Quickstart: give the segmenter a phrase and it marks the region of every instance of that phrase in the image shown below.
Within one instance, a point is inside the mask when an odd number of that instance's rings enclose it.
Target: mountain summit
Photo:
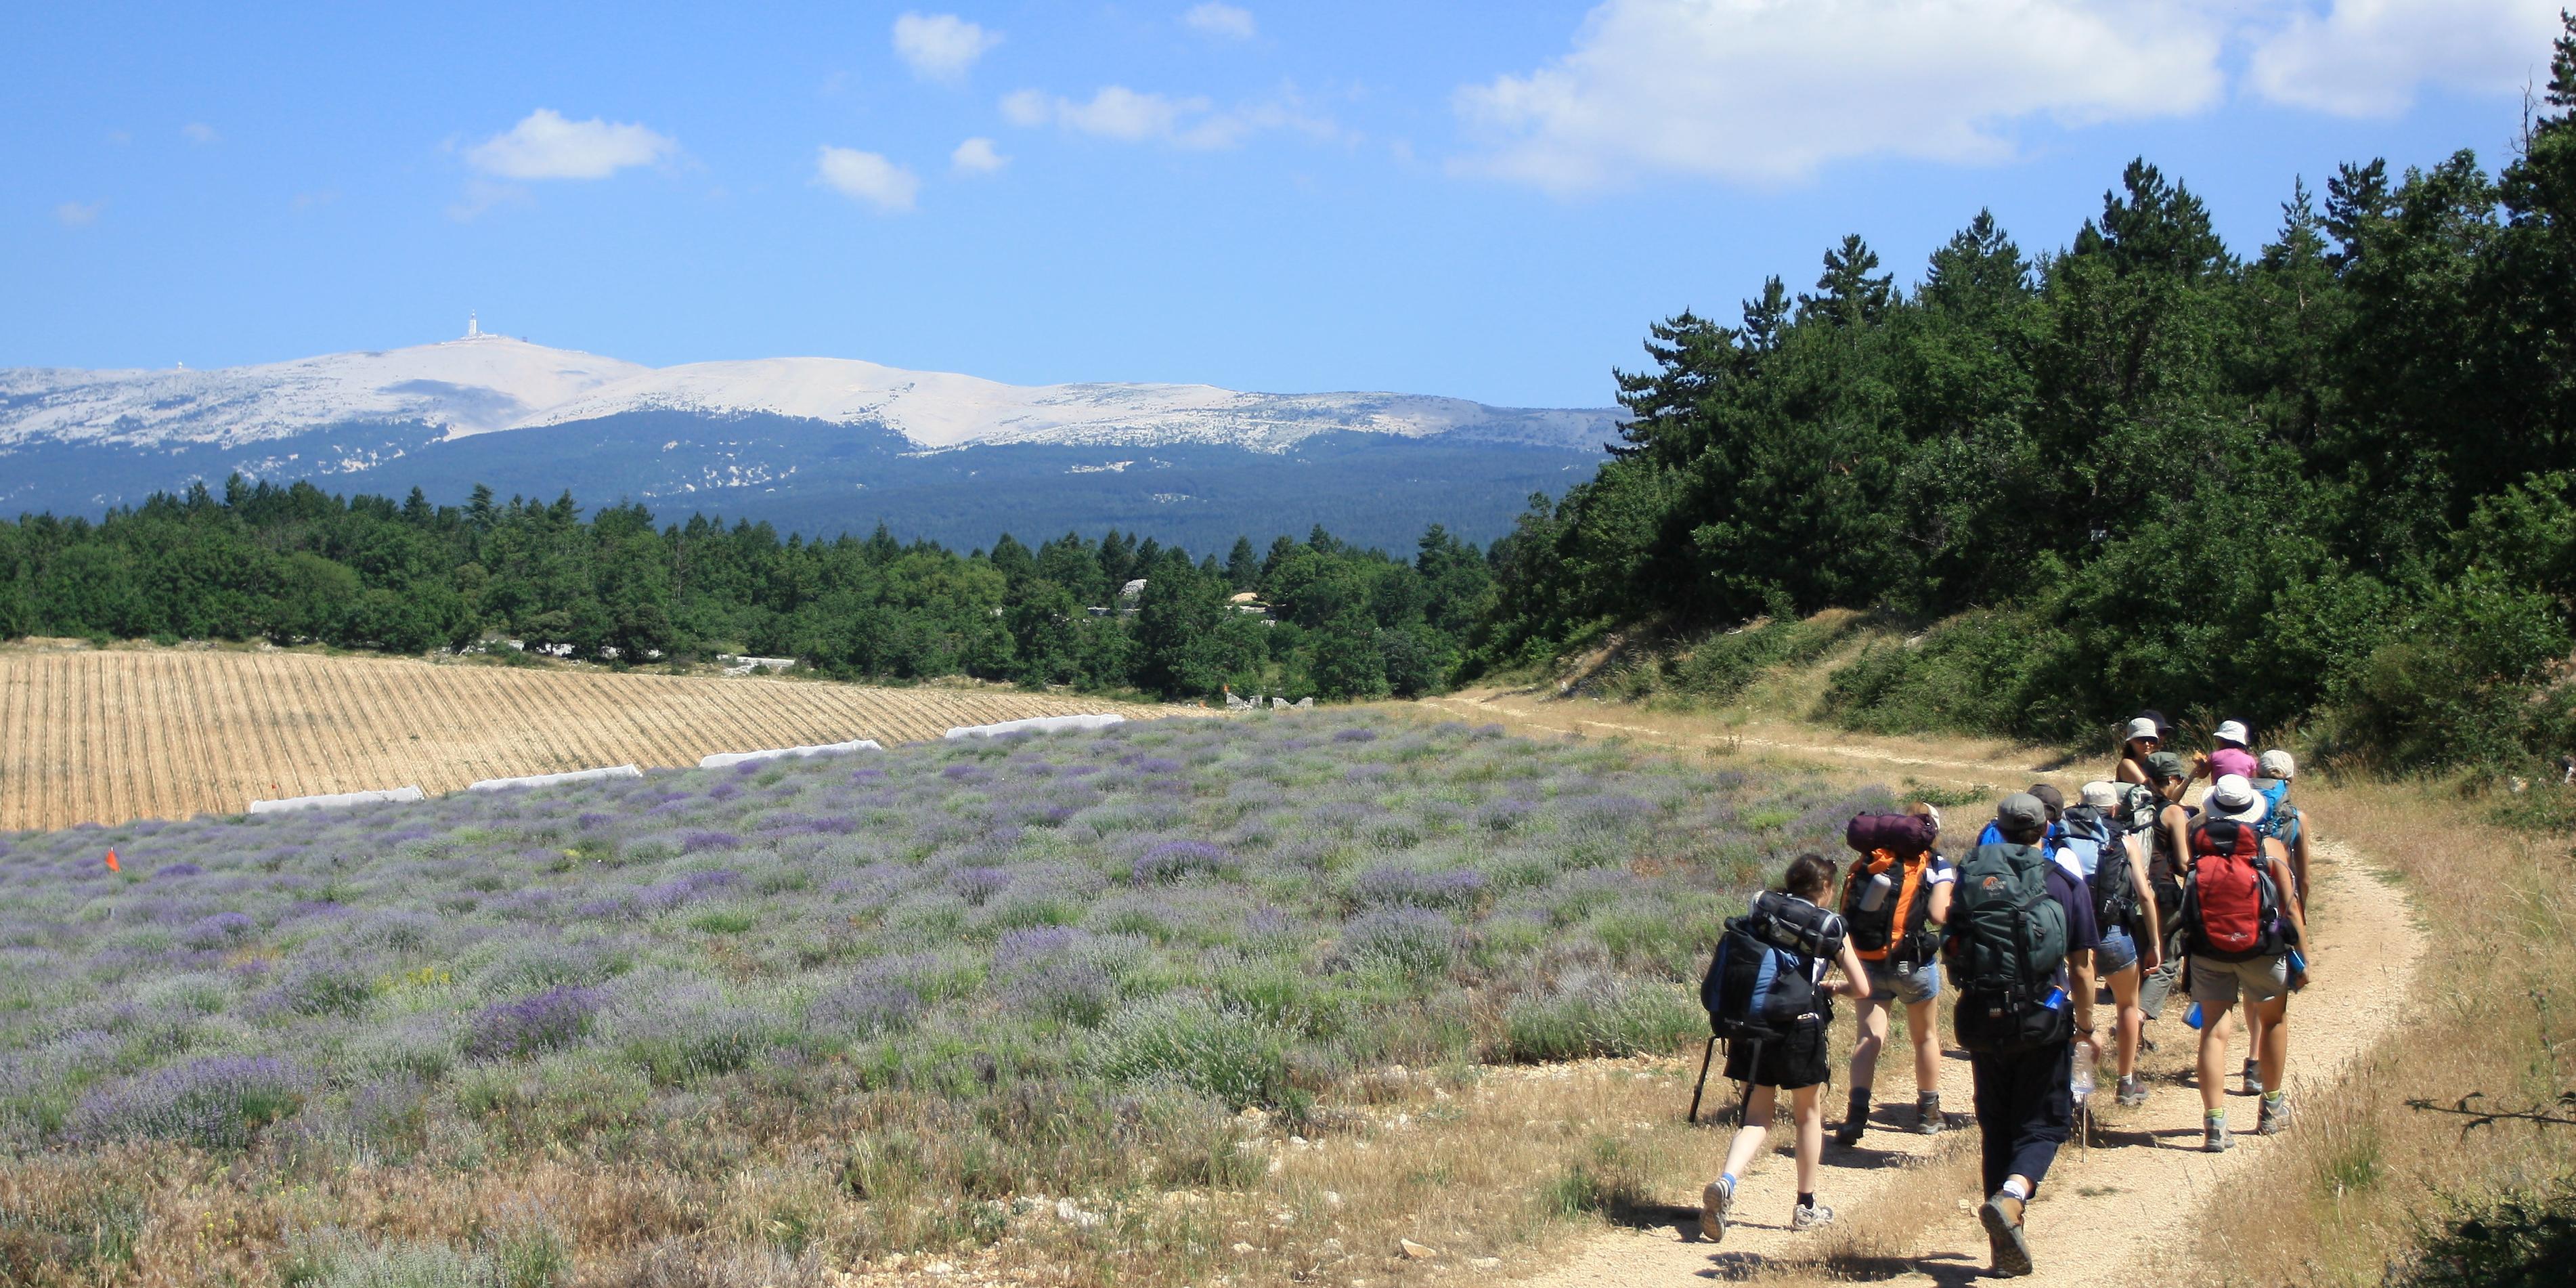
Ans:
[[[1533,492],[1554,493],[1590,474],[1617,425],[1615,409],[1501,409],[1461,399],[1391,393],[1263,394],[1183,384],[1102,383],[1026,386],[831,357],[720,361],[657,368],[472,330],[456,341],[213,370],[0,369],[0,508],[87,515],[228,476],[399,496],[413,487],[450,504],[476,485],[546,497],[569,490],[586,505],[636,499],[660,511],[708,510],[824,536],[885,523],[899,534],[979,546],[1006,529],[1045,534],[1116,526],[1201,546],[1242,533],[1304,532],[1318,522],[1351,539],[1402,544],[1433,520],[1478,538],[1500,534]]]
[[[659,369],[478,331],[448,342],[213,370],[117,371],[0,367],[0,448],[48,441],[149,447],[182,444],[246,445],[348,424],[418,425],[449,438],[583,422],[648,411],[724,417],[754,414],[843,425],[874,424],[929,450],[991,444],[1224,445],[1277,453],[1316,433],[1337,430],[1589,449],[1609,435],[1613,412],[1500,409],[1459,399],[1385,393],[1262,394],[1199,385],[1112,383],[1018,386],[959,374],[911,371],[859,360],[811,357],[693,363]]]

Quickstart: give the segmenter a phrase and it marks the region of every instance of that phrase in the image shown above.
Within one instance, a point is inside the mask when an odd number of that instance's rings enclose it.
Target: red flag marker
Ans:
[[[121,872],[121,867],[115,851],[111,848],[106,852],[105,863],[106,867],[113,872]]]

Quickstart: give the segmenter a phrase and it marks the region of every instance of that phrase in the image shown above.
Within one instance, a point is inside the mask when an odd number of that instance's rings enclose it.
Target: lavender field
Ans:
[[[1706,1031],[1691,989],[1715,926],[1793,851],[1824,845],[1854,811],[1889,801],[1577,743],[1546,744],[1359,711],[1127,726],[356,810],[0,836],[0,1268],[2,1282],[712,1283],[1027,1242],[1026,1260],[1139,1282],[1187,1280],[1223,1255],[1205,1233],[1135,1215],[1168,1191],[1236,1191],[1262,1183],[1261,1132],[1364,1133],[1381,1073],[1675,1050]]]

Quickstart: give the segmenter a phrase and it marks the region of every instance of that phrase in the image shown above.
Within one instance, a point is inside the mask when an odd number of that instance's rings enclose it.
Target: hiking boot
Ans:
[[[1999,1191],[1980,1207],[1980,1219],[1989,1237],[1992,1272],[1999,1277],[2016,1277],[2032,1274],[2034,1268],[2021,1222],[2024,1202]]]
[[[1918,1096],[1914,1130],[1918,1135],[1936,1135],[1946,1130],[1948,1124],[1940,1106],[1939,1095]]]
[[[2120,1107],[2131,1108],[2145,1105],[2149,1094],[2139,1077],[2133,1075],[2120,1081],[2117,1092],[2116,1101]]]
[[[2226,1118],[2222,1116],[2205,1120],[2205,1132],[2204,1151],[2213,1153],[2224,1152],[2232,1147],[2232,1137]]]
[[[1734,1196],[1734,1187],[1723,1178],[1707,1183],[1703,1191],[1700,1220],[1701,1231],[1704,1238],[1711,1242],[1723,1241]]]
[[[1834,1210],[1829,1206],[1819,1203],[1811,1205],[1795,1205],[1790,1228],[1794,1231],[1804,1231],[1818,1228],[1832,1223],[1835,1218]]]
[[[2262,1103],[2256,1131],[2258,1135],[2273,1135],[2285,1133],[2291,1125],[2292,1117],[2291,1107],[2285,1096],[2265,1098]]]
[[[2263,1093],[2257,1063],[2250,1059],[2245,1062],[2242,1072],[2243,1095],[2251,1096],[2259,1096]]]
[[[1851,1096],[1844,1121],[1838,1126],[1834,1134],[1835,1144],[1847,1148],[1857,1146],[1865,1134],[1871,1109],[1868,1091],[1855,1089]]]

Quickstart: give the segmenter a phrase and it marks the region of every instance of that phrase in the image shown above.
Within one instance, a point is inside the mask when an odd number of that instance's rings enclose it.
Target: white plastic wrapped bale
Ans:
[[[417,802],[424,799],[424,793],[417,785],[398,788],[251,801],[247,812],[251,814],[283,813],[312,809],[338,808],[377,803],[400,803]]]
[[[641,770],[633,764],[619,766],[551,774],[475,781],[467,786],[469,791],[492,791],[516,788],[531,788],[610,779],[642,778]]]
[[[1014,733],[1098,729],[1124,723],[1125,717],[1117,714],[1102,713],[1028,718],[983,725],[949,728],[943,736],[947,741],[974,737],[988,737]]]
[[[864,751],[879,751],[883,748],[874,740],[861,739],[833,744],[801,746],[748,752],[711,754],[701,759],[699,768],[719,768],[779,758],[843,754]]]

